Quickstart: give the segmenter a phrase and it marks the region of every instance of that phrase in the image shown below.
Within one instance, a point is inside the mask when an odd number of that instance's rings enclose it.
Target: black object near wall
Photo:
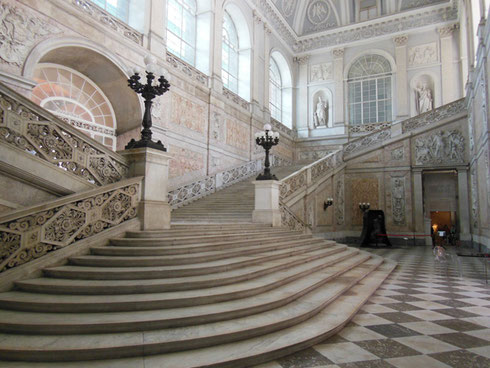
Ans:
[[[377,246],[380,244],[387,246],[392,246],[387,236],[385,224],[385,218],[383,210],[366,210],[363,215],[363,229],[361,234],[360,245],[361,247],[366,246],[370,246],[374,245]]]

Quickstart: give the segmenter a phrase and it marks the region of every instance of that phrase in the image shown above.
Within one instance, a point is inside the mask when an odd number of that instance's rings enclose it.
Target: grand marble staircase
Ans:
[[[371,254],[307,234],[250,223],[253,205],[253,188],[249,182],[242,182],[174,212],[172,229],[166,231],[128,232],[124,238],[111,239],[109,246],[91,248],[90,254],[70,258],[67,264],[45,269],[42,277],[17,282],[15,290],[0,294],[0,367],[129,367],[134,368],[169,367],[245,367],[276,358],[307,347],[339,331],[350,319],[393,269],[395,265]]]

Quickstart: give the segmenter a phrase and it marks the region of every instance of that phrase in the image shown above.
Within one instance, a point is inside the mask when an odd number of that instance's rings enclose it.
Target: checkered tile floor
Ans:
[[[406,368],[490,368],[490,288],[485,284],[483,262],[474,258],[459,258],[454,255],[454,249],[448,249],[448,260],[447,264],[436,262],[429,246],[392,249],[376,249],[371,251],[384,257],[391,258],[399,263],[398,267],[347,326],[338,334],[323,343],[275,361],[257,366],[256,368],[381,368],[387,367]]]

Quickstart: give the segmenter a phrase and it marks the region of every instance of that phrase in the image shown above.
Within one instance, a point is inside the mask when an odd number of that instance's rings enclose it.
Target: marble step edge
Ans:
[[[287,235],[271,238],[265,238],[249,240],[230,242],[195,244],[176,246],[156,246],[158,245],[147,246],[144,244],[133,246],[139,242],[135,241],[134,244],[128,243],[123,243],[123,245],[115,245],[118,243],[109,244],[109,246],[95,246],[90,248],[91,253],[95,255],[109,255],[113,254],[120,255],[131,255],[138,250],[142,255],[146,254],[163,255],[178,255],[209,251],[232,249],[249,244],[259,245],[263,245],[277,241],[290,240],[290,241],[304,239],[312,240],[312,236],[304,236],[304,234],[285,234]]]
[[[114,295],[69,295],[33,293],[14,290],[0,294],[0,305],[4,309],[34,312],[63,313],[86,313],[110,311],[129,311],[159,309],[166,308],[165,302],[161,293]],[[211,287],[227,285],[234,283],[242,282],[283,270],[288,269],[308,263],[310,265],[316,262],[325,262],[326,258],[336,255],[341,257],[341,253],[352,254],[347,248],[332,248],[314,252],[307,256],[305,255],[290,257],[280,262],[271,262],[266,267],[256,266],[249,271],[237,270],[212,276],[214,279]],[[181,281],[185,283],[187,278],[170,279],[173,291],[188,290],[192,288],[175,288],[174,285]],[[186,282],[195,284],[193,290],[208,280],[201,281],[201,275]],[[339,257],[338,262],[343,260]]]
[[[163,237],[174,236],[189,236],[189,232],[192,231],[192,235],[198,236],[205,235],[223,234],[244,233],[262,233],[266,234],[280,232],[287,233],[287,229],[281,228],[246,228],[242,229],[238,228],[226,229],[174,229],[154,231],[130,231],[126,232],[126,238],[151,238],[165,236]]]
[[[346,257],[340,262],[327,265],[320,265],[287,282],[282,284],[266,293],[228,302],[183,308],[147,311],[116,312],[75,314],[69,313],[38,313],[11,311],[1,311],[5,320],[0,321],[0,332],[18,334],[65,335],[93,334],[110,332],[119,333],[145,331],[183,327],[235,319],[261,313],[282,307],[329,282],[335,282],[336,278],[369,260],[371,256],[364,254],[359,254],[355,256]]]
[[[210,283],[230,283],[242,278],[251,278],[258,272],[267,272],[272,267],[277,267],[276,263],[294,263],[295,259],[290,259],[295,257],[300,259],[305,258],[310,259],[309,254],[320,252],[332,253],[341,251],[341,246],[329,245],[325,246],[311,252],[307,252],[298,256],[290,256],[271,261],[264,261],[259,264],[250,265],[246,267],[234,268],[230,270],[218,271],[214,269],[210,272],[196,276],[188,276],[176,277],[174,270],[168,270],[164,266],[146,267],[90,267],[71,265],[60,266],[44,270],[44,276],[51,278],[61,279],[82,280],[131,280],[160,279],[162,284],[167,284],[169,288],[176,288],[176,290],[183,290],[202,287],[206,287]],[[315,244],[310,242],[309,245]]]
[[[320,242],[314,242],[307,245],[299,246],[289,249],[244,257],[236,257],[232,259],[222,260],[200,264],[175,266],[147,267],[134,267],[133,272],[139,271],[140,273],[158,271],[157,281],[147,281],[155,283],[158,282],[164,284],[160,280],[167,278],[186,277],[212,274],[212,273],[229,271],[244,267],[247,267],[269,261],[277,260],[297,255],[305,254],[332,246],[330,245],[326,246]],[[96,275],[100,271],[100,267],[64,266],[58,266],[55,270],[45,271],[47,275],[54,276],[43,278],[46,280],[52,280],[65,281],[67,285],[71,285],[76,280],[63,277],[54,277],[57,275],[66,275],[76,270],[80,271],[79,277],[85,274],[84,278],[94,277],[89,275]],[[126,272],[127,268],[105,267],[106,274],[112,273],[121,275],[120,282],[132,286],[134,282],[141,283],[146,279],[137,279],[132,283],[130,278],[125,277],[120,271]],[[21,280],[13,284],[18,288],[27,291],[32,291],[39,292],[29,288],[32,281],[26,280]],[[92,288],[86,288],[83,294],[100,293],[95,286],[97,286],[97,280],[92,280]],[[159,292],[159,290],[151,291],[145,288],[140,291],[132,287],[126,293],[136,293]],[[82,293],[82,290],[72,290],[63,288],[55,292],[65,292],[69,294]],[[119,289],[112,292],[122,293]],[[49,293],[49,290],[42,290]]]
[[[69,257],[67,262],[71,265],[87,266],[106,267],[133,267],[156,266],[175,266],[210,262],[243,256],[247,256],[296,247],[311,242],[311,240],[306,240],[301,239],[292,241],[280,241],[266,244],[256,245],[255,244],[244,247],[232,248],[221,250],[207,250],[207,251],[175,255],[118,255],[114,254],[110,255],[96,255],[92,254],[86,255]],[[324,244],[328,243],[321,240]]]
[[[98,296],[140,294],[144,295],[158,293],[159,308],[171,308],[202,304],[206,304],[242,298],[258,294],[272,290],[283,284],[302,277],[312,270],[302,263],[288,269],[228,285],[229,284],[197,289],[169,291],[166,285],[161,286],[161,280],[140,280],[106,281],[92,282],[88,286],[85,282],[70,280],[62,280],[42,278],[23,281],[21,286],[24,291],[32,289],[37,293],[74,295]],[[333,258],[335,263],[343,260],[355,251],[351,250],[345,254],[341,252],[326,256]]]
[[[128,334],[118,339],[113,335],[103,335],[89,336],[85,343],[81,342],[84,335],[75,336],[71,346],[67,346],[71,339],[54,336],[51,344],[47,335],[41,337],[36,336],[30,341],[38,340],[42,348],[35,347],[29,350],[25,339],[21,339],[18,335],[11,335],[9,340],[4,339],[0,352],[0,358],[31,360],[44,360],[107,359],[118,357],[130,357],[142,354],[148,355],[166,353],[183,352],[192,353],[194,349],[200,349],[231,342],[247,340],[265,334],[269,334],[289,328],[306,321],[319,313],[357,283],[378,267],[382,261],[378,261],[361,271],[357,269],[350,270],[346,274],[345,280],[340,280],[336,285],[326,284],[282,307],[255,315],[222,322],[214,322],[203,325],[149,332],[145,332],[143,337],[136,333],[136,339]],[[61,345],[65,343],[65,348],[61,347],[56,350],[56,342]]]

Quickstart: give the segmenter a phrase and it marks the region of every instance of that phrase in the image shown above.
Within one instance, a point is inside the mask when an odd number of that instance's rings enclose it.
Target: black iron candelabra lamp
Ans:
[[[325,200],[324,203],[324,211],[329,207],[333,205],[333,198],[327,198],[326,202]]]
[[[156,62],[156,58],[152,55],[148,55],[145,59],[146,67],[145,71],[146,75],[146,85],[140,82],[141,77],[140,76],[141,72],[137,67],[132,70],[133,74],[128,80],[129,87],[144,98],[145,109],[142,123],[143,127],[141,134],[141,139],[137,142],[134,138],[126,145],[125,149],[129,149],[147,147],[157,149],[162,151],[166,151],[166,149],[160,140],[157,142],[151,140],[152,134],[151,128],[152,126],[151,109],[154,98],[163,94],[169,90],[170,85],[163,75],[164,71],[163,68],[159,68]]]
[[[359,203],[359,208],[362,209],[360,210],[364,212],[368,210],[369,210],[370,206],[370,203]]]
[[[257,176],[256,180],[277,180],[275,175],[271,174],[270,169],[269,152],[271,148],[279,143],[279,132],[272,132],[270,124],[264,124],[264,131],[255,133],[256,144],[262,146],[265,150],[266,156],[265,154],[264,172],[258,176]]]

